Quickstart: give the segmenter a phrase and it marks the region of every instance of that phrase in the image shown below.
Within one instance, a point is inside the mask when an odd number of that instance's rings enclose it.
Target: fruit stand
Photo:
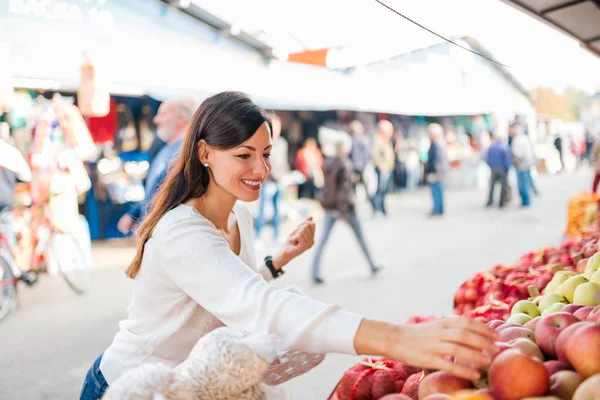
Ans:
[[[593,223],[581,229],[576,237],[569,238],[559,245],[536,250],[523,255],[513,265],[498,265],[469,277],[454,295],[454,314],[480,320],[498,332],[500,352],[493,356],[489,367],[481,370],[478,381],[468,381],[442,371],[424,371],[391,359],[366,358],[344,373],[328,400],[447,400],[451,399],[504,400],[534,399],[600,400],[600,258],[599,235],[595,229],[589,229]],[[590,197],[580,196],[571,202],[570,208],[581,210],[581,204],[590,202]],[[423,323],[435,318],[414,316],[406,323]],[[463,362],[454,358],[455,363]]]

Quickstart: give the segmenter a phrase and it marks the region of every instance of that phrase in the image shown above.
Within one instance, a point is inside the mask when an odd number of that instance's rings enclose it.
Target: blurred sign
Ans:
[[[89,0],[83,1],[79,0],[8,0],[8,9],[11,14],[65,23],[80,24],[89,24],[93,26],[110,27],[113,23],[113,17],[106,5],[109,0]]]
[[[12,85],[12,76],[10,64],[9,52],[9,48],[8,44],[2,43],[0,41],[0,60],[3,60],[0,63],[0,114],[2,113],[2,109],[10,107],[12,103],[14,91]]]

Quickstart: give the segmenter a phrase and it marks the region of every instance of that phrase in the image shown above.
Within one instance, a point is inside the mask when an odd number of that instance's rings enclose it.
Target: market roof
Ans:
[[[502,0],[516,7],[555,27],[565,33],[579,41],[583,47],[600,56],[600,0]]]

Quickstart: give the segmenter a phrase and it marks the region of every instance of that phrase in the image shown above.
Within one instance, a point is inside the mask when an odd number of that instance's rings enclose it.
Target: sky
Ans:
[[[270,44],[283,59],[289,53],[305,49],[342,48],[327,62],[333,67],[364,64],[438,43],[440,39],[407,21],[373,0],[192,0],[197,5],[233,24],[239,29],[257,36]],[[498,0],[380,0],[386,4],[441,35],[447,37],[471,36],[478,40],[498,61],[509,66],[509,71],[527,87],[550,86],[560,91],[569,85],[591,92],[600,89],[600,58],[581,48],[578,42],[540,21]]]

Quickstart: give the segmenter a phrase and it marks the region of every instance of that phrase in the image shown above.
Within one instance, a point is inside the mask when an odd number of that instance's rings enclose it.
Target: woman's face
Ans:
[[[237,199],[248,202],[258,200],[261,187],[271,171],[270,153],[272,146],[271,134],[267,124],[263,123],[251,138],[239,146],[226,150],[211,149],[208,158],[208,162],[216,185]]]

